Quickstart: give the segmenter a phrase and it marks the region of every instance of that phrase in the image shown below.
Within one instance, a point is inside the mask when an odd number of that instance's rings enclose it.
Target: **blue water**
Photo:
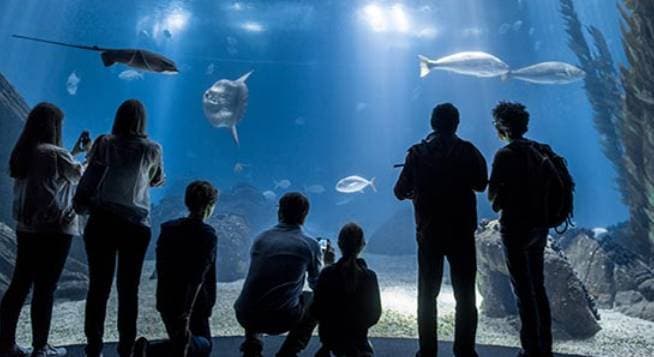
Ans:
[[[439,102],[450,101],[459,106],[462,117],[459,135],[476,143],[489,162],[501,145],[492,128],[490,110],[498,100],[507,99],[525,102],[533,116],[528,136],[549,143],[568,160],[577,185],[575,221],[585,227],[608,226],[628,218],[615,187],[613,170],[599,148],[590,107],[581,83],[545,86],[498,79],[483,79],[436,71],[421,80],[418,75],[418,53],[435,58],[462,51],[480,50],[496,55],[515,68],[553,59],[576,64],[576,59],[568,48],[557,1],[481,0],[399,1],[407,21],[392,20],[393,2],[375,2],[387,21],[363,16],[369,1],[172,1],[5,0],[0,3],[0,70],[32,105],[43,100],[58,104],[65,112],[65,142],[70,147],[81,130],[88,129],[95,135],[109,131],[116,107],[126,98],[140,98],[148,108],[148,134],[163,145],[168,185],[154,193],[156,200],[181,187],[192,178],[208,178],[223,190],[243,181],[265,190],[272,190],[274,180],[290,179],[290,190],[302,190],[305,185],[323,185],[327,192],[311,195],[313,206],[309,224],[313,229],[333,232],[342,221],[356,218],[370,231],[407,203],[396,202],[391,189],[399,171],[391,166],[402,161],[406,149],[428,133],[431,108]],[[9,36],[16,33],[90,45],[148,48],[176,60],[181,73],[175,76],[144,73],[143,78],[127,81],[117,77],[126,67],[104,68],[97,53],[18,40]],[[213,128],[202,114],[201,94],[220,78],[235,79],[254,68],[248,82],[250,93],[248,110],[238,128],[242,145],[236,147],[228,130]],[[624,62],[616,1],[605,0],[575,1],[582,21],[601,28],[618,62]],[[355,174],[375,179],[379,191],[347,196],[333,190],[338,179]],[[81,80],[74,96],[67,91],[66,81],[73,71]],[[481,216],[490,216],[485,196],[479,196]],[[241,174],[233,171],[236,162],[249,165]]]

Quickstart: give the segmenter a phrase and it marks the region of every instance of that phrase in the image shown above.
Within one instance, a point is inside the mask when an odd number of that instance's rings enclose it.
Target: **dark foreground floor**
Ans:
[[[385,357],[411,357],[415,355],[415,350],[417,345],[417,341],[413,339],[389,338],[373,338],[372,341],[376,352],[376,356]],[[215,337],[212,356],[221,357],[236,357],[240,356],[238,350],[243,337]],[[514,348],[497,346],[481,345],[477,345],[477,351],[480,356],[505,357],[516,356],[518,350]],[[267,336],[265,340],[264,356],[273,356],[282,342],[282,337],[272,336]],[[439,342],[439,356],[453,356],[451,342]],[[80,345],[68,347],[68,356],[74,357],[83,356],[83,349]],[[302,356],[312,356],[318,347],[318,340],[313,337],[309,346]],[[109,343],[105,345],[105,357],[115,357],[115,344]],[[558,354],[555,356],[574,356],[568,355]]]

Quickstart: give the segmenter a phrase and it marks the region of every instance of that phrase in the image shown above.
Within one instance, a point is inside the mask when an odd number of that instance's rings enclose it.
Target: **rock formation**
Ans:
[[[550,242],[545,251],[545,284],[550,302],[554,333],[561,338],[586,338],[592,336],[601,329],[598,323],[599,315],[594,304],[592,297],[588,294],[582,281],[576,276],[570,263],[562,253]],[[481,312],[490,317],[509,317],[517,314],[514,297],[511,290],[503,253],[503,249],[497,221],[482,222],[477,234],[478,274],[477,279],[479,292],[483,297]]]
[[[60,300],[85,300],[88,283],[88,269],[85,260],[81,260],[71,253],[68,258],[63,272],[59,281],[58,289],[55,294],[55,299]],[[0,223],[0,297],[4,294],[10,282],[15,264],[16,246],[16,239],[15,232],[10,228],[4,224]]]
[[[12,180],[7,174],[9,157],[14,144],[19,136],[24,121],[29,111],[29,107],[23,98],[7,80],[1,73],[0,75],[0,203],[0,222],[13,222],[11,214]]]
[[[406,207],[398,211],[392,216],[373,233],[370,238],[365,251],[377,254],[396,255],[411,255],[416,254],[417,250],[415,235],[416,230],[412,207]]]
[[[585,285],[590,295],[594,297],[600,307],[613,308],[627,315],[654,321],[654,271],[643,261],[636,254],[632,253],[614,242],[615,237],[610,233],[601,237],[595,238],[592,232],[583,230],[571,231],[558,239],[558,244],[563,249],[576,273]]]

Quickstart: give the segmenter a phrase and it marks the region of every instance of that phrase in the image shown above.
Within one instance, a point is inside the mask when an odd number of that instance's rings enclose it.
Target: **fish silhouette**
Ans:
[[[104,66],[109,67],[116,63],[121,63],[133,68],[151,72],[160,73],[174,74],[178,72],[175,62],[159,54],[143,49],[118,49],[104,48],[96,46],[92,46],[73,44],[14,34],[12,37],[22,39],[61,46],[74,48],[92,51],[101,52],[101,58]]]

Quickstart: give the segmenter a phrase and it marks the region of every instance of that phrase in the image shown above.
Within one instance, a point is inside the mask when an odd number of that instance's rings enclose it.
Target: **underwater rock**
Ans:
[[[369,237],[366,252],[377,254],[392,255],[415,255],[417,251],[416,236],[415,237],[416,228],[414,220],[413,209],[407,206],[397,212],[384,223]]]
[[[582,230],[574,230],[558,238],[557,243],[564,251],[577,275],[583,281],[591,295],[596,299],[600,306],[607,308],[614,308],[630,316],[654,321],[654,271],[637,254],[633,253],[615,241],[616,233],[610,231],[606,234],[596,238],[592,231]],[[639,299],[633,299],[636,293]],[[630,308],[630,304],[636,305]]]
[[[55,294],[55,300],[71,300],[75,301],[85,299],[88,285],[88,268],[84,260],[81,260],[71,252],[68,257]],[[16,236],[14,230],[0,222],[0,296],[4,294],[11,280],[15,264],[16,246]]]
[[[562,252],[556,249],[555,245],[550,242],[546,248],[544,264],[545,276],[545,285],[550,303],[553,326],[553,333],[558,336],[566,336],[570,338],[586,338],[592,336],[600,330],[599,316],[592,298],[587,292],[582,281],[576,276],[570,263]],[[510,317],[516,314],[515,299],[510,289],[509,278],[505,263],[502,244],[497,221],[486,221],[481,223],[476,235],[477,247],[478,275],[477,282],[479,291],[483,298],[481,312],[488,316],[495,317]]]
[[[23,126],[25,118],[26,118],[30,109],[24,99],[2,74],[0,74],[0,179],[0,212],[0,221],[5,222],[13,222],[11,211],[11,205],[13,185],[13,180],[6,174],[9,170],[8,165],[10,154]]]
[[[240,215],[221,215],[212,217],[207,223],[215,228],[218,236],[217,262],[216,266],[218,282],[229,282],[244,278],[246,276],[249,264],[249,249],[251,245],[251,241],[249,237],[250,231],[245,219]]]

